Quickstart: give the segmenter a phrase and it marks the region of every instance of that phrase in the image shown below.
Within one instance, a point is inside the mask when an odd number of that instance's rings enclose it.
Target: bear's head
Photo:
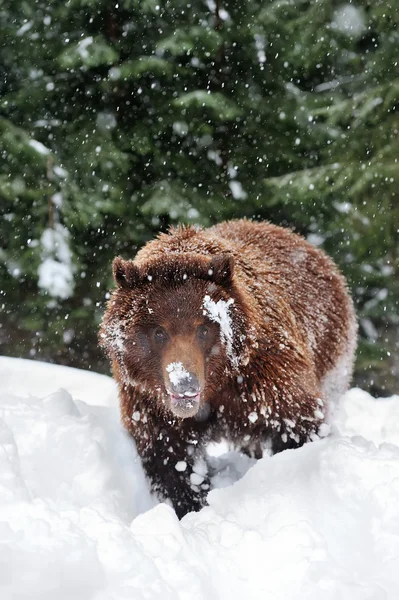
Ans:
[[[117,286],[110,298],[100,331],[100,343],[116,364],[118,373],[124,384],[139,388],[146,397],[160,405],[161,410],[169,411],[180,418],[193,417],[226,383],[226,378],[240,375],[240,367],[245,363],[249,342],[246,335],[246,319],[239,292],[234,283],[234,261],[232,255],[225,253],[209,256],[186,253],[181,253],[139,263],[117,257],[113,264],[113,274]]]

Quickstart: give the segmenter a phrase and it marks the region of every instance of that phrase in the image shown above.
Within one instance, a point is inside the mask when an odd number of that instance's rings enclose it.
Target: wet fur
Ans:
[[[213,439],[227,438],[249,453],[259,454],[259,449],[267,440],[274,452],[295,447],[327,433],[327,421],[336,397],[347,388],[351,376],[356,342],[356,322],[352,303],[343,278],[329,257],[290,231],[270,224],[243,220],[226,222],[206,230],[178,227],[150,242],[138,253],[134,261],[115,260],[113,268],[117,287],[112,294],[100,329],[100,344],[108,351],[119,390],[123,424],[134,438],[152,487],[161,499],[170,498],[179,516],[204,505],[209,485],[207,474],[190,477],[198,468],[195,461],[203,455],[204,444]],[[185,341],[194,365],[204,363],[204,390],[201,396],[201,409],[196,417],[178,419],[171,413],[165,388],[164,373],[165,358],[149,334],[157,324],[164,324],[177,339]],[[208,294],[214,301],[235,299],[230,312],[234,326],[233,353],[230,357],[221,340],[216,323],[212,323],[212,346],[207,348],[190,340],[194,325],[204,320],[203,299]],[[334,389],[330,386],[331,374],[341,368]],[[175,464],[184,461],[187,466],[184,471],[176,471]]]

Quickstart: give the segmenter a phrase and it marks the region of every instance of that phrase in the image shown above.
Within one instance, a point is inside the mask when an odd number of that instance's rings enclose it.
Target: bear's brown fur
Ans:
[[[100,342],[109,354],[119,390],[123,424],[134,438],[153,491],[161,498],[170,498],[179,516],[203,506],[210,485],[201,460],[205,442],[225,437],[249,453],[258,455],[262,444],[268,443],[273,452],[295,447],[326,434],[329,414],[335,398],[346,389],[351,376],[356,342],[356,322],[352,303],[343,278],[329,257],[290,231],[270,224],[242,220],[223,223],[203,231],[190,227],[173,228],[141,249],[134,260],[114,259],[113,270],[117,287],[113,292],[101,325]]]

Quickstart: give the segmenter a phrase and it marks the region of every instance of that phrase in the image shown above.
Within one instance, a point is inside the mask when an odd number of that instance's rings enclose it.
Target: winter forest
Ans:
[[[0,600],[313,600],[397,600],[399,585],[399,96],[399,0],[1,0],[0,15]],[[130,259],[150,240],[173,225],[186,224],[205,227],[243,218],[287,227],[307,239],[305,255],[320,255],[316,247],[330,255],[346,277],[360,326],[354,375],[349,391],[338,397],[327,419],[322,390],[309,414],[300,412],[309,397],[296,404],[293,370],[283,373],[281,387],[249,395],[251,381],[263,370],[243,361],[234,344],[243,321],[230,319],[236,299],[215,300],[205,294],[202,314],[209,317],[201,336],[217,330],[219,349],[249,371],[234,378],[232,396],[243,409],[235,429],[277,426],[279,450],[265,444],[253,451],[251,436],[246,434],[247,452],[232,439],[208,442],[201,458],[191,429],[170,441],[162,426],[196,421],[228,420],[229,405],[207,403],[208,412],[186,412],[200,401],[203,388],[181,392],[180,384],[191,377],[181,362],[170,362],[163,370],[178,392],[169,396],[173,410],[150,438],[158,423],[132,405],[125,415],[100,341],[127,355],[128,336],[103,317],[114,283],[111,267],[114,256]],[[150,460],[164,475],[165,490],[184,480],[186,496],[201,491],[204,502],[179,513],[171,494],[157,495],[162,486],[145,468]],[[351,334],[343,360],[354,352],[355,317],[348,299],[345,324]],[[332,391],[348,374],[338,360],[329,372]],[[305,323],[325,315],[307,295]],[[278,421],[259,406],[265,398],[277,398]],[[330,283],[329,309],[337,293],[328,270],[315,275]],[[228,276],[215,261],[202,279]],[[288,333],[276,352],[277,357],[295,347]],[[292,419],[279,412],[291,402],[297,411]],[[253,330],[239,342],[258,347]],[[129,277],[116,269],[115,281],[125,285]],[[333,319],[331,338],[345,335]],[[311,433],[299,441],[299,421]],[[308,342],[313,350],[319,332],[316,326]],[[264,369],[273,381],[273,357]],[[121,399],[132,379],[118,390]],[[249,393],[233,395],[242,384]],[[140,441],[131,431],[143,430]],[[161,393],[155,385],[153,403]]]
[[[0,207],[0,352],[108,372],[97,346],[96,332],[112,281],[110,264],[116,254],[132,259],[138,248],[160,230],[178,222],[208,225],[230,218],[249,217],[292,227],[332,255],[348,278],[359,315],[361,340],[357,358],[356,383],[378,395],[392,393],[398,380],[399,261],[398,145],[398,33],[399,7],[395,0],[317,1],[194,1],[123,0],[114,3],[100,0],[40,1],[3,2],[0,11],[1,118]]]

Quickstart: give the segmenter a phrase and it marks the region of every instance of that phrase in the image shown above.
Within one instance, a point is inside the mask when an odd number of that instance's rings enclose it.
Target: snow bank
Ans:
[[[115,387],[111,380],[101,375],[28,361],[0,358],[0,600],[81,600],[202,599],[345,600],[396,600],[399,587],[399,397],[376,401],[360,390],[351,390],[341,402],[332,437],[259,461],[235,484],[231,484],[253,463],[234,453],[216,459],[223,472],[213,481],[220,487],[209,494],[210,506],[179,521],[170,507],[164,504],[153,506],[133,443],[120,428]]]
[[[44,397],[60,389],[66,389],[74,398],[83,400],[86,404],[111,407],[117,410],[117,387],[114,381],[109,377],[88,371],[73,368],[69,368],[38,361],[0,357],[0,398],[5,393],[25,398],[31,396]]]

